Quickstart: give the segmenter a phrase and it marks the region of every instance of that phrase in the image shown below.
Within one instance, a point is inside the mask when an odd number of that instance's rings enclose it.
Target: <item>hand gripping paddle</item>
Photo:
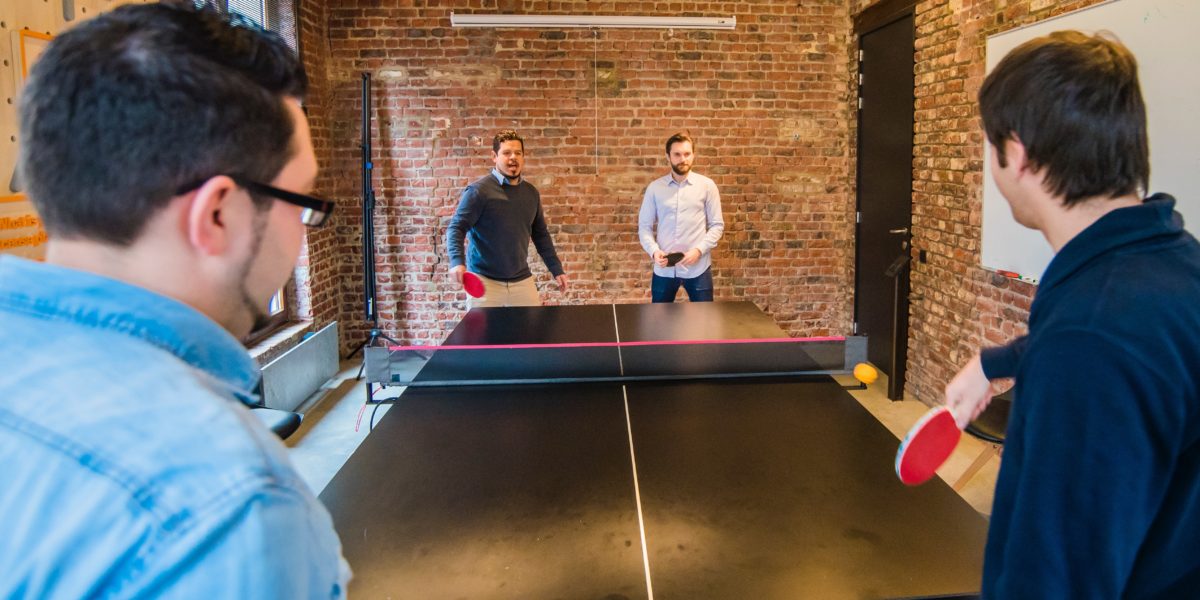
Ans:
[[[957,446],[961,433],[950,410],[946,407],[942,406],[930,410],[915,423],[900,445],[895,462],[896,473],[904,484],[912,486],[921,484],[932,478]]]
[[[485,292],[485,288],[481,279],[476,274],[464,270],[462,278],[462,283],[464,291],[473,298],[479,298],[483,296]]]

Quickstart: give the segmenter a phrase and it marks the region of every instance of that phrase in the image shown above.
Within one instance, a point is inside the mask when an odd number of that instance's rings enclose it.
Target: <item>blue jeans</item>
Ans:
[[[712,302],[714,297],[711,267],[695,278],[686,279],[674,277],[662,277],[655,274],[652,279],[652,302],[659,303],[672,303],[681,284],[686,291],[690,302]]]

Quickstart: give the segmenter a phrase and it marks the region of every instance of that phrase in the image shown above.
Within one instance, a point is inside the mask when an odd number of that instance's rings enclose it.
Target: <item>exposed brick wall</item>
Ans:
[[[328,41],[326,33],[327,9],[324,3],[318,0],[297,0],[298,33],[302,53],[310,82],[306,103],[316,156],[322,168],[314,193],[332,197],[338,185],[339,172],[330,168],[333,143],[329,116],[331,112],[330,79],[328,75]],[[344,261],[335,231],[332,227],[308,231],[307,242],[300,258],[296,279],[299,283],[295,292],[297,317],[315,319],[315,330],[341,317],[343,276],[338,268]],[[348,208],[343,201],[338,211],[344,211]]]
[[[549,303],[648,302],[649,262],[636,240],[636,216],[645,184],[667,171],[661,143],[676,130],[689,130],[697,140],[696,171],[712,177],[721,189],[726,221],[726,235],[715,253],[717,300],[752,299],[794,335],[844,334],[850,325],[853,240],[848,148],[850,112],[847,61],[850,25],[846,0],[727,2],[676,3],[559,1],[439,2],[435,8],[400,1],[329,0],[322,9],[306,10],[302,22],[311,67],[328,80],[312,110],[325,176],[320,190],[341,202],[329,259],[342,282],[315,294],[314,305],[335,295],[349,346],[363,338],[359,200],[360,72],[374,75],[379,300],[382,324],[389,335],[405,341],[440,339],[462,314],[464,296],[447,282],[444,231],[464,186],[490,169],[490,137],[497,129],[515,127],[527,137],[527,174],[541,191],[549,226],[573,284],[565,295],[550,287],[542,293]],[[737,16],[736,31],[548,30],[451,29],[450,12],[477,12]],[[327,35],[328,57],[313,58],[311,40]],[[548,273],[531,251],[539,287],[547,287]],[[324,253],[326,237],[314,243]]]
[[[570,293],[546,292],[550,303],[646,302],[650,269],[633,234],[642,186],[666,170],[659,147],[669,133],[685,128],[699,139],[696,170],[714,178],[721,187],[727,220],[726,237],[714,256],[718,299],[752,299],[795,334],[845,333],[851,316],[853,249],[853,38],[848,17],[875,3],[871,0],[689,4],[687,15],[737,15],[736,32],[461,30],[449,28],[449,12],[681,14],[665,3],[525,2],[450,3],[434,8],[350,0],[301,2],[301,31],[313,85],[309,103],[319,157],[325,170],[317,189],[341,203],[334,227],[311,236],[307,255],[312,283],[310,310],[321,319],[340,318],[346,348],[363,339],[359,199],[359,77],[364,69],[374,76],[379,297],[386,332],[402,340],[438,339],[462,315],[463,299],[445,280],[444,230],[462,187],[489,168],[489,136],[497,129],[514,126],[529,138],[528,174],[541,189],[551,230],[574,285]],[[979,268],[983,144],[974,99],[984,74],[984,42],[989,35],[1098,2],[1016,0],[999,7],[987,0],[930,0],[917,5],[917,100],[914,175],[914,244],[928,251],[929,263],[914,265],[908,394],[935,403],[945,382],[980,345],[1002,342],[1022,332],[1035,287],[989,274]],[[546,288],[549,276],[533,254],[539,285]]]
[[[1012,0],[1001,4],[990,0],[928,0],[916,4],[916,92],[913,218],[914,246],[928,251],[928,263],[913,266],[907,394],[928,403],[939,402],[944,384],[979,347],[1002,343],[1024,332],[1030,303],[1037,287],[989,273],[980,268],[983,160],[983,139],[975,99],[985,74],[985,44],[988,36],[1095,3],[1099,0],[1060,2],[1045,0]],[[855,14],[876,2],[853,0],[850,14]]]

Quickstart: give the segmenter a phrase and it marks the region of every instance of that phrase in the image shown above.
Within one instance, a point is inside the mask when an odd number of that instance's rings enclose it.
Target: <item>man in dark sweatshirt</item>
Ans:
[[[524,162],[523,140],[514,130],[503,130],[493,137],[493,169],[490,174],[472,183],[464,190],[458,207],[447,229],[447,243],[452,277],[461,285],[463,273],[468,270],[480,276],[486,290],[482,297],[468,299],[471,307],[498,306],[535,306],[541,303],[528,262],[528,246],[531,240],[561,290],[567,290],[568,279],[557,255],[543,215],[539,193],[536,188],[522,177]],[[468,250],[464,253],[464,237],[470,241]]]
[[[1075,32],[1059,32],[1025,43],[1006,56],[984,82],[978,97],[993,176],[1018,223],[1041,231],[1056,253],[1044,274],[1030,311],[1028,336],[974,357],[946,388],[947,400],[961,426],[980,412],[990,396],[990,380],[1015,376],[1016,388],[985,553],[984,598],[1194,598],[1200,591],[1200,244],[1185,230],[1172,197],[1161,193],[1142,199],[1150,181],[1145,111],[1133,55],[1116,41]]]

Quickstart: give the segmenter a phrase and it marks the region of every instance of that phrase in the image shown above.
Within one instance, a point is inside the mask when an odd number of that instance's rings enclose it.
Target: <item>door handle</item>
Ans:
[[[889,230],[889,233],[894,234],[905,234],[909,233],[909,228],[905,227],[903,228],[893,229]]]

